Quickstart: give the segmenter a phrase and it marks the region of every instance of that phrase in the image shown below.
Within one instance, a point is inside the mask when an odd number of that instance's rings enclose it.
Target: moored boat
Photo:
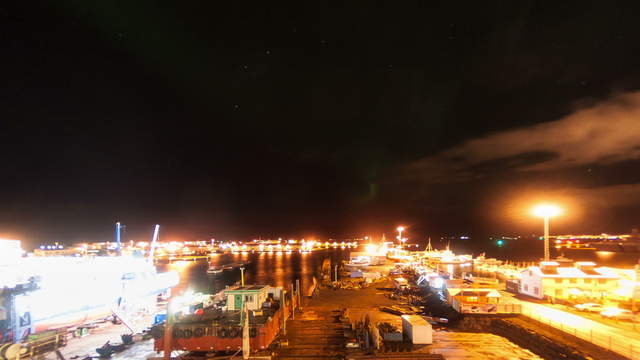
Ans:
[[[247,345],[253,350],[266,349],[279,332],[282,325],[288,316],[288,308],[285,304],[285,293],[283,288],[266,285],[248,285],[224,290],[222,296],[224,305],[210,303],[205,300],[194,303],[173,304],[169,307],[179,310],[171,316],[174,320],[168,324],[155,325],[151,332],[155,339],[154,346],[157,351],[169,350],[223,352],[235,352]],[[209,295],[212,300],[216,295]],[[170,332],[165,335],[166,330]],[[164,343],[169,340],[169,344]]]

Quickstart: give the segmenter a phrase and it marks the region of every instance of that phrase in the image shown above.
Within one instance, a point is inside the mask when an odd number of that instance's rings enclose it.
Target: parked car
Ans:
[[[614,308],[609,308],[605,309],[600,313],[602,317],[611,319],[624,320],[632,320],[634,319],[634,315],[632,311],[624,309]]]
[[[586,303],[582,304],[578,304],[574,306],[577,310],[590,312],[599,313],[606,309],[600,304],[594,303]]]

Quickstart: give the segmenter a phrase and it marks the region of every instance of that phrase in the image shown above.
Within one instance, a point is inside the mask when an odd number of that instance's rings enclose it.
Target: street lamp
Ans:
[[[549,222],[550,218],[562,214],[562,209],[557,206],[550,204],[542,204],[533,208],[532,213],[536,216],[544,218],[544,260],[548,262],[550,257],[549,246]]]
[[[401,247],[403,244],[402,232],[406,229],[405,228],[404,226],[399,226],[397,227],[398,235],[398,239],[401,243]]]

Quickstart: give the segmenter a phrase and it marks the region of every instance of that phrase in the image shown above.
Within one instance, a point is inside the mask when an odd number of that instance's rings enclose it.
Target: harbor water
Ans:
[[[241,273],[239,268],[230,269],[218,274],[207,274],[207,267],[243,262],[245,264],[245,284],[269,284],[288,288],[298,280],[304,294],[313,285],[313,277],[317,275],[325,258],[329,259],[332,267],[344,260],[348,260],[350,250],[337,248],[304,253],[294,252],[270,252],[257,253],[245,252],[217,254],[213,255],[210,261],[178,261],[162,265],[161,268],[178,271],[182,280],[176,291],[180,292],[188,289],[195,292],[216,293],[240,281]],[[501,247],[486,241],[480,243],[472,242],[451,243],[451,249],[458,254],[471,254],[476,256],[483,252],[489,257],[516,262],[532,262],[539,261],[543,250],[542,241],[532,240],[509,241]],[[621,253],[587,250],[565,249],[556,249],[551,247],[551,257],[562,255],[577,261],[592,261],[602,266],[610,266],[630,268],[637,264],[640,253]],[[440,265],[440,270],[459,276],[463,272],[473,270],[456,265]],[[442,249],[447,245],[435,243],[434,247]],[[420,245],[417,249],[423,250],[424,246]]]
[[[332,267],[342,261],[349,258],[349,250],[340,248],[315,251],[307,253],[292,252],[234,253],[214,254],[210,261],[176,261],[169,264],[161,265],[161,268],[178,271],[181,279],[179,287],[174,290],[180,292],[187,290],[205,293],[216,293],[222,290],[227,286],[233,285],[241,280],[241,272],[239,268],[228,269],[218,274],[207,274],[207,270],[210,265],[216,266],[242,262],[245,268],[244,275],[246,284],[268,284],[274,286],[281,286],[287,289],[299,279],[303,295],[313,284],[313,276],[317,277],[325,259],[329,259]]]

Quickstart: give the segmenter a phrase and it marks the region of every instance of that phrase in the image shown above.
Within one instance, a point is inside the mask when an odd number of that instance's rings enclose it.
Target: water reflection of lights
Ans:
[[[193,264],[193,262],[189,261],[176,261],[169,264],[169,265],[172,270],[175,270],[181,272],[185,269]]]
[[[596,256],[600,259],[604,260],[608,260],[612,258],[615,254],[614,252],[606,251],[596,251]]]

